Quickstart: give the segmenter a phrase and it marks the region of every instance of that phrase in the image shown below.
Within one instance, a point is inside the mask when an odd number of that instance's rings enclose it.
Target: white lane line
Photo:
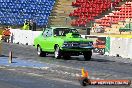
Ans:
[[[15,71],[17,69],[6,69],[10,71]]]
[[[50,68],[48,67],[33,67],[31,68],[37,69],[48,70]]]
[[[5,67],[0,66],[0,70],[1,69],[7,68]]]
[[[51,67],[41,67],[41,69],[46,70],[47,70]]]
[[[32,76],[42,77],[44,76],[39,74],[33,73],[25,73]]]

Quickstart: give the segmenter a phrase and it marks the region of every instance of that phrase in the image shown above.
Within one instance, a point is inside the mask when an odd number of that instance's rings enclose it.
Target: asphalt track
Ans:
[[[28,61],[28,60],[41,62],[44,64],[48,64],[49,66],[50,67],[46,69],[39,68],[39,71],[38,70],[29,72],[38,76],[43,76],[45,75],[41,73],[45,72],[49,72],[44,76],[48,77],[53,77],[53,79],[57,79],[66,80],[66,83],[72,81],[69,87],[66,88],[76,88],[80,87],[77,82],[77,77],[81,75],[81,68],[84,67],[89,73],[91,79],[128,79],[132,80],[132,60],[119,57],[112,57],[100,55],[93,55],[91,61],[83,61],[83,56],[75,57],[73,57],[69,60],[65,60],[61,59],[57,60],[52,56],[54,55],[49,55],[46,57],[38,57],[36,53],[37,53],[35,48],[32,46],[23,45],[19,44],[13,44],[3,43],[2,46],[3,46],[2,53],[2,57],[8,57],[9,53],[9,51],[12,51],[13,53],[13,57],[19,59],[23,60]],[[31,68],[28,68],[28,70],[24,70],[20,71],[23,72],[28,73],[29,70],[31,70]],[[24,69],[22,68],[16,69],[16,70],[18,73],[20,69]],[[109,87],[112,88],[119,88],[117,87]],[[118,87],[121,88],[125,88],[123,87]],[[62,85],[57,85],[59,86],[61,86]],[[12,66],[11,69],[13,69]],[[51,83],[53,81],[52,79]],[[29,87],[24,87],[27,88]],[[58,88],[60,87],[55,87]],[[99,87],[102,88],[104,87]],[[54,84],[56,85],[58,84]],[[40,86],[39,88],[41,88]],[[51,88],[50,86],[49,88]],[[95,88],[97,88],[96,86]],[[128,86],[127,88],[129,88]],[[41,72],[40,70],[41,69]]]
[[[4,70],[0,69],[1,73],[0,71],[0,78],[1,76],[0,81],[0,88],[63,88],[61,87],[66,88],[71,88],[76,87],[74,88],[78,88],[82,87],[78,84],[73,84],[69,82],[66,82],[62,80],[49,78],[45,77],[33,76],[35,75],[21,73],[21,74],[17,72],[17,73],[13,71],[9,71],[9,69]]]

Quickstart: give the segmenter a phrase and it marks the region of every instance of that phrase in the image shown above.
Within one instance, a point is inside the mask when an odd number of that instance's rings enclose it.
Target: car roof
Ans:
[[[74,29],[76,28],[68,27],[49,27],[53,29],[60,28],[67,28]]]

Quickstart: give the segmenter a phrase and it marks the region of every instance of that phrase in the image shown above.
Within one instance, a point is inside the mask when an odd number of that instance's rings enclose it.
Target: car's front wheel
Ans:
[[[87,61],[91,60],[92,52],[93,51],[86,51],[88,52],[83,52],[84,57],[85,61]]]
[[[61,57],[61,51],[59,46],[57,45],[55,48],[54,56],[56,59],[60,59]]]
[[[41,47],[39,45],[37,48],[37,52],[38,56],[42,57],[46,57],[46,52],[42,51]]]

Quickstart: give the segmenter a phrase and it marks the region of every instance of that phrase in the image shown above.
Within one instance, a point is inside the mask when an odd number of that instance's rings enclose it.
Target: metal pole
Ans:
[[[11,63],[12,63],[12,51],[10,51],[9,54],[8,62]]]

